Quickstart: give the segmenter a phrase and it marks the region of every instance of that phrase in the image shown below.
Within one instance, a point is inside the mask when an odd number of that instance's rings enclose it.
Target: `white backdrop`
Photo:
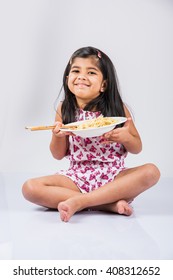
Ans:
[[[109,55],[115,65],[119,78],[122,95],[124,100],[132,109],[137,127],[143,140],[143,151],[138,155],[129,155],[127,165],[132,166],[149,162],[153,162],[159,166],[163,177],[172,177],[173,156],[172,118],[171,109],[173,102],[173,0],[89,0],[85,1],[77,0],[0,0],[0,26],[1,30],[0,43],[0,125],[0,172],[40,172],[44,174],[52,173],[61,168],[66,168],[68,164],[67,160],[57,161],[53,159],[49,151],[49,144],[51,137],[51,131],[29,132],[23,128],[28,125],[50,124],[54,122],[54,103],[61,87],[63,71],[72,53],[78,48],[89,45],[99,48]]]

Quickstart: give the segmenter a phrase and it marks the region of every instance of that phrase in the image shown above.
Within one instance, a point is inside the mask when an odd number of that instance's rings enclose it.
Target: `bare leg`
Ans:
[[[147,164],[145,165],[123,171],[122,171],[120,176],[117,176],[115,180],[90,193],[84,194],[79,194],[63,202],[59,203],[58,208],[62,220],[67,222],[75,212],[79,211],[86,208],[118,202],[119,200],[123,200],[128,201],[134,198],[158,182],[160,176],[160,172],[156,166],[152,164]]]
[[[59,202],[66,200],[69,198],[79,194],[80,192],[79,190],[73,181],[67,177],[62,175],[49,175],[51,176],[47,176],[36,178],[30,179],[25,182],[22,189],[23,194],[26,199],[33,203],[50,208],[57,209],[57,206]]]
[[[26,199],[33,203],[50,208],[57,209],[58,203],[76,195],[78,195],[79,191],[70,179],[63,176],[55,175],[51,175],[49,176],[45,176],[43,177],[30,179],[24,183],[23,188],[23,194]],[[128,215],[131,211],[131,209],[125,201],[119,201],[121,202],[104,205],[103,205],[93,208],[93,210],[97,210],[114,212],[116,213]],[[61,185],[61,187],[57,186],[57,184]]]

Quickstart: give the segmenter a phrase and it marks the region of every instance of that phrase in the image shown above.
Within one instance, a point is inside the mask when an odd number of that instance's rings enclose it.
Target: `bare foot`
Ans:
[[[108,204],[99,206],[98,207],[94,207],[93,209],[98,210],[107,211],[120,214],[123,215],[129,216],[131,215],[133,211],[131,205],[130,207],[129,203],[124,200],[120,200],[117,202]]]
[[[69,199],[63,202],[60,202],[58,205],[58,212],[59,210],[61,220],[65,222],[68,222],[72,216],[72,215],[78,211],[80,211],[80,206],[77,200],[76,200],[72,198]]]
[[[115,212],[119,213],[118,214],[130,216],[131,215],[133,211],[131,205],[130,207],[129,203],[124,200],[121,200],[116,203],[115,204],[113,208],[114,208]]]
[[[78,197],[77,199],[73,197],[74,198],[67,199],[66,201],[58,203],[58,210],[60,214],[61,220],[65,222],[68,222],[73,215],[77,212],[82,210],[84,208],[81,208],[80,203],[80,198]],[[132,208],[129,204],[129,203],[124,200],[120,200],[117,202],[99,206],[93,207],[90,209],[97,210],[108,211],[116,213],[123,215],[129,216],[133,213]]]

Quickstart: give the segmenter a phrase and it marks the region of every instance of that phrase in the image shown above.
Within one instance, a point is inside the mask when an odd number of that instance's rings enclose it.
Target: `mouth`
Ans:
[[[80,83],[76,83],[75,86],[80,87],[89,87],[89,85],[88,84]]]

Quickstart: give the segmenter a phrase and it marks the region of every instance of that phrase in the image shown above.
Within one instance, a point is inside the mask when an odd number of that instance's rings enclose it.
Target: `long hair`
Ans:
[[[74,59],[78,57],[82,58],[86,58],[95,56],[97,60],[97,65],[101,72],[103,76],[103,80],[106,80],[106,87],[105,91],[100,93],[101,94],[88,103],[83,109],[89,111],[100,111],[103,116],[125,116],[124,108],[123,103],[118,87],[118,81],[115,69],[113,64],[109,57],[104,53],[100,50],[93,47],[83,47],[74,52],[69,61],[65,69],[63,77],[63,88],[65,96],[62,105],[61,109],[62,115],[62,120],[64,124],[76,121],[75,120],[75,112],[77,108],[77,104],[75,96],[69,89],[67,83],[67,77],[69,74]]]

